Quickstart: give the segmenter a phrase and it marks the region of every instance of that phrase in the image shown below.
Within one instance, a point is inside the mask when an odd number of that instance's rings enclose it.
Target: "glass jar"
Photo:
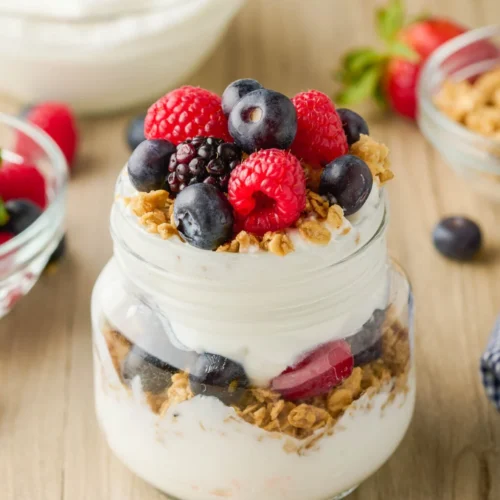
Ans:
[[[163,240],[146,232],[123,207],[119,198],[127,194],[126,175],[120,176],[110,222],[115,254],[96,282],[92,302],[96,404],[99,423],[113,452],[136,474],[173,498],[184,500],[231,498],[238,500],[321,500],[342,498],[373,473],[393,454],[409,426],[415,402],[415,370],[413,364],[412,297],[409,284],[401,269],[388,259],[386,244],[386,205],[384,192],[374,209],[377,225],[359,246],[339,261],[333,247],[297,251],[281,258],[270,253],[238,254],[201,251],[177,239]],[[352,223],[361,227],[364,221],[359,215]]]
[[[64,224],[67,176],[67,165],[62,153],[52,139],[39,129],[14,117],[0,113],[0,137],[1,161],[16,163],[28,163],[37,167],[46,180],[47,207],[40,217],[24,231],[0,247],[0,318],[7,314],[16,302],[32,288],[40,276],[51,256],[59,244],[64,234]],[[21,156],[11,150],[16,141],[21,141],[24,145]]]

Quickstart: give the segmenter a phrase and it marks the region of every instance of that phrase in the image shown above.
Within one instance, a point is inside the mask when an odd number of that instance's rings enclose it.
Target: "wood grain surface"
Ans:
[[[418,397],[414,420],[407,435],[393,458],[351,496],[355,500],[500,500],[500,417],[487,402],[478,374],[478,361],[496,314],[500,311],[500,208],[478,197],[445,165],[412,124],[400,119],[380,116],[370,111],[372,135],[389,144],[397,177],[390,187],[391,209],[390,248],[412,278],[417,303],[417,337]],[[69,254],[55,275],[44,276],[27,298],[0,324],[0,500],[159,500],[166,498],[127,471],[108,450],[94,417],[89,301],[93,283],[112,252],[107,223],[114,181],[129,153],[124,140],[125,125],[136,110],[113,116],[81,119],[81,147],[77,166],[71,181],[68,211]],[[215,53],[187,82],[221,91],[230,80],[249,76],[288,94],[312,87],[331,93],[333,89],[330,76],[340,54],[352,45],[374,43],[372,16],[375,0],[248,0]],[[445,261],[434,252],[430,236],[433,225],[445,214],[465,213],[481,221],[487,239],[484,257],[475,263],[462,265]],[[473,27],[500,20],[500,3],[496,0],[410,0],[411,13],[426,11],[453,16]],[[0,110],[17,113],[19,104],[2,97]]]

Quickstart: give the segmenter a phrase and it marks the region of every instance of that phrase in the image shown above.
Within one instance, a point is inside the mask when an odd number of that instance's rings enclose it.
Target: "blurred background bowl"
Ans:
[[[430,142],[440,153],[449,165],[465,178],[471,187],[495,200],[500,202],[500,140],[485,137],[468,129],[463,125],[452,120],[436,107],[434,99],[446,80],[459,81],[467,80],[472,81],[478,76],[490,70],[500,67],[500,25],[486,27],[470,31],[448,42],[435,51],[425,64],[419,82],[418,94],[419,106],[418,123],[422,132]]]
[[[6,243],[0,245],[0,318],[7,314],[12,308],[36,283],[63,237],[65,212],[67,176],[68,168],[62,152],[49,136],[38,128],[9,115],[0,112],[0,140],[1,160],[14,163],[24,163],[35,166],[44,176],[48,203],[43,213],[26,229]],[[19,139],[31,145],[31,154],[21,157],[12,151],[12,147]]]
[[[149,0],[146,10],[133,11],[129,2],[125,2],[122,14],[97,12],[92,17],[76,18],[42,17],[11,12],[0,15],[0,64],[2,68],[0,92],[11,95],[26,103],[53,100],[68,102],[78,113],[92,114],[109,112],[152,101],[160,95],[183,81],[199,66],[215,47],[232,18],[243,4],[243,0],[171,0],[155,1]],[[137,10],[143,5],[135,3]]]

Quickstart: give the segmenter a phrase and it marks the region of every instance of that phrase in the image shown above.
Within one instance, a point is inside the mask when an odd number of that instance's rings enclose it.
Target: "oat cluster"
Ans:
[[[389,155],[389,148],[384,144],[376,141],[368,135],[361,134],[360,140],[351,146],[351,154],[357,156],[366,162],[370,169],[374,178],[378,180],[381,185],[395,177],[391,169],[391,165]]]
[[[434,102],[438,109],[454,121],[481,135],[495,139],[500,139],[500,67],[482,75],[474,81],[467,80],[456,82],[450,80],[445,82],[435,97]]]
[[[397,321],[392,320],[384,329],[382,340],[382,357],[361,367],[355,367],[349,378],[326,394],[298,402],[287,401],[278,393],[266,388],[251,388],[246,390],[241,402],[233,407],[238,415],[247,422],[270,432],[278,433],[302,440],[310,438],[321,429],[329,433],[343,414],[352,409],[357,408],[356,402],[365,394],[371,397],[383,389],[390,389],[386,404],[390,404],[396,395],[407,390],[407,379],[410,366],[410,351],[408,330]],[[190,387],[188,373],[183,371],[173,374],[171,385],[159,394],[146,392],[146,401],[154,413],[163,416],[169,408],[195,396]],[[131,347],[131,343],[116,331],[107,326],[103,332],[114,367],[123,384],[127,387],[121,376],[121,366]]]

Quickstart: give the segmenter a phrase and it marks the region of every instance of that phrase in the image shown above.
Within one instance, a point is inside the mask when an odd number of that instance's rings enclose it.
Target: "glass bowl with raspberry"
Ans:
[[[58,254],[64,234],[65,199],[67,178],[67,165],[63,154],[51,138],[39,129],[15,117],[0,113],[0,313],[0,318],[7,314],[18,301],[32,288],[51,259]]]
[[[472,30],[448,42],[435,51],[423,67],[418,89],[419,109],[418,120],[421,131],[454,170],[462,176],[472,188],[494,200],[500,201],[500,26],[496,25]]]
[[[97,417],[111,450],[136,474],[173,498],[197,500],[225,497],[241,500],[319,500],[343,498],[380,467],[395,452],[411,420],[415,398],[415,371],[413,360],[413,311],[411,290],[404,272],[388,258],[386,236],[388,216],[384,183],[392,177],[387,148],[369,136],[367,123],[350,110],[337,110],[327,96],[312,90],[289,99],[248,79],[232,83],[221,98],[201,89],[178,89],[151,108],[146,123],[146,140],[136,149],[118,178],[110,217],[115,254],[99,277],[91,297]],[[187,124],[183,106],[190,111],[202,100],[211,113],[193,113],[196,122]],[[219,138],[199,135],[206,130],[218,130]],[[316,133],[320,147],[306,148]]]

